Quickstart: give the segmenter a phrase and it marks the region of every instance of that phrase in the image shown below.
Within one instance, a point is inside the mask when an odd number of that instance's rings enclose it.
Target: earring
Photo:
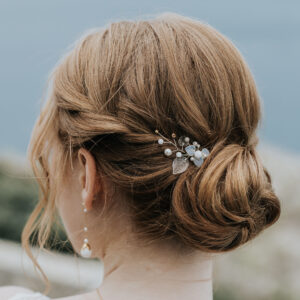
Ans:
[[[90,258],[92,253],[91,247],[87,238],[84,238],[82,247],[81,248],[80,253],[82,257],[86,258]],[[85,233],[88,232],[87,224],[86,220],[87,208],[85,206],[84,202],[82,202],[84,215],[84,228],[83,228]]]

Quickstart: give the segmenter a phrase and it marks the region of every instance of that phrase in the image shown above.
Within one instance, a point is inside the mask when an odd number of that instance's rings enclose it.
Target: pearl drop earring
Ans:
[[[86,258],[90,258],[92,253],[91,247],[87,238],[84,238],[82,247],[81,248],[80,253],[82,257]],[[84,202],[82,202],[84,215],[84,231],[85,233],[88,232],[87,224],[86,220],[87,208],[85,206]]]

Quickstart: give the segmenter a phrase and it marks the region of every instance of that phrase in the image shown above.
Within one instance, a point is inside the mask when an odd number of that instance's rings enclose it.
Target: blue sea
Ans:
[[[257,0],[247,1],[230,0],[182,1],[133,0],[129,1],[63,0],[28,0],[24,1],[10,0],[0,0],[0,142],[0,153],[10,151],[25,154],[31,131],[40,108],[40,100],[43,94],[49,72],[71,43],[89,28],[102,26],[109,22],[129,18],[150,17],[162,12],[175,12],[202,20],[213,26],[232,40],[244,55],[255,77],[263,103],[263,125],[259,131],[260,140],[278,147],[300,153],[300,37],[300,1]]]

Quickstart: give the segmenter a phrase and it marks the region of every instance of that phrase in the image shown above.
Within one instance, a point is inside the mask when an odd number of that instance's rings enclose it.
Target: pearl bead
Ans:
[[[81,256],[86,258],[90,258],[91,257],[91,253],[92,253],[90,245],[88,243],[84,243],[80,251]]]
[[[84,243],[88,243],[88,239],[86,237],[84,240]]]
[[[196,150],[198,151],[195,151],[194,156],[196,159],[200,159],[202,156],[202,152],[200,150]]]
[[[158,144],[161,144],[159,145],[163,144],[164,140],[163,142],[163,139],[159,138],[161,139],[158,139]]]
[[[190,140],[190,138],[189,137],[185,137],[184,140],[187,144]]]
[[[190,160],[193,161],[194,161],[194,157],[190,157]]]
[[[182,158],[182,153],[180,152],[176,152],[176,157],[180,158],[181,156]]]
[[[164,153],[167,157],[168,156],[172,155],[172,150],[168,148],[167,147],[164,151]]]
[[[196,146],[198,144],[197,141],[193,141],[193,145]]]
[[[83,210],[86,214],[87,210],[85,207]]]
[[[88,230],[88,228],[86,227],[84,227],[84,231],[87,232]]]

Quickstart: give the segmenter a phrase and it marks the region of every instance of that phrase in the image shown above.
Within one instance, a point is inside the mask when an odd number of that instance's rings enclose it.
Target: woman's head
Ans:
[[[56,204],[66,201],[68,209],[64,211],[63,220],[68,224],[79,215],[80,204],[73,197],[61,196],[68,193],[75,196],[84,188],[85,174],[94,174],[95,203],[103,203],[98,205],[99,218],[110,220],[107,216],[123,210],[129,214],[134,234],[144,241],[172,239],[188,248],[211,252],[219,252],[231,250],[248,241],[277,220],[280,213],[280,206],[271,184],[271,179],[256,151],[258,125],[261,118],[260,101],[253,78],[242,56],[230,41],[211,27],[194,20],[173,14],[165,14],[149,21],[125,21],[114,23],[103,29],[86,34],[53,70],[50,94],[34,130],[31,142],[31,158],[36,172],[43,172],[41,182],[44,194],[23,233],[23,240],[27,239],[38,213],[43,210],[39,222],[42,228],[40,232],[40,243],[45,242]],[[177,136],[186,135],[210,150],[210,154],[199,169],[192,165],[182,174],[172,174],[171,161],[162,154],[155,129],[169,137],[174,132]],[[83,185],[75,187],[71,177],[81,172]],[[86,171],[87,159],[91,159],[90,169]]]

